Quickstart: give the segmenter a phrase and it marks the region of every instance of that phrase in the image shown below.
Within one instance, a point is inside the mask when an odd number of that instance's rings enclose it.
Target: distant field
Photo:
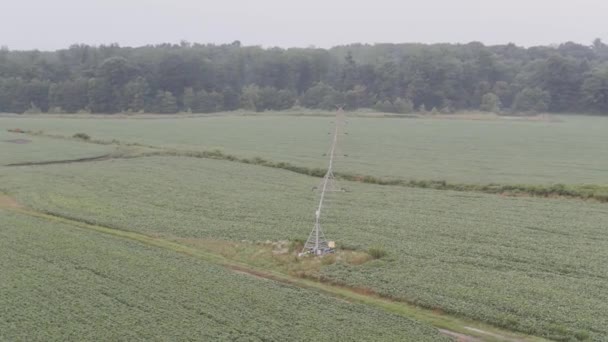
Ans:
[[[219,340],[242,341],[331,340],[448,341],[434,329],[398,316],[357,304],[349,303],[310,291],[236,273],[225,268],[172,252],[56,223],[0,210],[0,274],[0,341],[124,340],[135,341],[166,340]]]
[[[86,145],[76,142],[48,138],[7,132],[7,126],[3,125],[2,120],[0,120],[0,166],[15,163],[52,161],[58,160],[75,159],[98,156],[110,153],[115,149],[111,146],[91,145]]]
[[[495,120],[461,120],[370,118],[350,118],[347,129],[348,134],[342,138],[341,155],[348,154],[337,162],[337,170],[380,177],[423,180],[444,180],[463,183],[588,184],[608,184],[608,160],[606,155],[608,120],[593,117],[561,116],[558,122]],[[276,161],[284,161],[307,167],[325,167],[326,161],[324,155],[329,145],[330,117],[276,116],[221,116],[181,119],[90,119],[0,118],[0,127],[31,129],[70,136],[78,132],[84,132],[95,138],[133,142],[192,150],[215,149],[245,157],[257,156]]]
[[[325,222],[326,234],[340,244],[360,248],[382,246],[390,255],[385,259],[348,269],[337,263],[322,270],[328,277],[350,285],[370,288],[383,294],[454,314],[533,334],[561,340],[588,337],[597,340],[607,336],[608,270],[605,265],[608,255],[608,243],[604,223],[608,221],[608,205],[575,200],[507,198],[501,196],[371,185],[342,182],[351,191],[331,196]],[[311,189],[319,180],[286,171],[223,161],[200,159],[155,157],[76,164],[11,168],[4,172],[10,182],[0,185],[0,189],[13,195],[21,202],[39,210],[122,229],[171,238],[246,240],[259,241],[305,238],[311,228],[315,194]]]

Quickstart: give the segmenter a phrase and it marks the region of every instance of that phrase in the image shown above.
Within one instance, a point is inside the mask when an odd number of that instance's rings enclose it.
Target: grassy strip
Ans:
[[[469,192],[476,192],[514,196],[520,196],[541,197],[550,198],[554,197],[573,198],[589,200],[595,200],[601,202],[608,202],[608,186],[598,185],[568,185],[560,184],[540,185],[518,184],[475,184],[449,183],[445,181],[429,180],[401,180],[395,179],[391,180],[381,179],[370,176],[359,176],[350,174],[340,173],[336,175],[343,179],[381,185],[393,185],[420,188],[426,188],[440,190],[447,190]]]
[[[318,281],[305,278],[294,277],[277,271],[258,268],[246,263],[230,260],[220,255],[164,239],[133,232],[103,226],[50,213],[39,212],[25,208],[6,208],[27,215],[63,223],[80,229],[92,231],[132,240],[152,246],[169,250],[217,264],[240,272],[244,272],[252,275],[296,286],[314,290],[350,301],[369,305],[422,322],[433,325],[438,328],[468,336],[474,336],[484,341],[547,341],[539,337],[525,335],[507,331],[481,323],[446,315],[436,311],[422,308],[409,304],[381,297],[371,292]]]
[[[419,180],[387,179],[366,175],[360,175],[342,172],[334,172],[335,176],[343,180],[387,186],[397,186],[468,192],[473,192],[514,196],[521,196],[551,198],[556,197],[589,200],[593,200],[604,203],[608,203],[608,185],[587,185],[583,184],[577,185],[554,184],[544,185],[516,184],[476,184],[452,183],[442,180]],[[326,174],[326,169],[320,168],[312,168],[294,165],[286,162],[276,162],[264,159],[260,157],[245,158],[225,153],[219,150],[205,151],[194,151],[171,149],[136,143],[127,143],[116,140],[108,140],[90,139],[86,134],[78,133],[71,137],[47,134],[42,132],[38,132],[18,130],[17,132],[61,139],[77,140],[90,143],[106,145],[114,145],[145,148],[145,151],[123,155],[117,154],[114,158],[126,158],[150,156],[173,156],[225,160],[286,170],[305,175],[322,178]],[[80,137],[87,136],[86,140]]]

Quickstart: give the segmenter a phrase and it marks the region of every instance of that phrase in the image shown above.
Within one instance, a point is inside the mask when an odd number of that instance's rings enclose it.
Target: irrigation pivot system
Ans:
[[[332,143],[329,154],[329,162],[327,171],[319,188],[320,190],[320,198],[318,207],[315,213],[315,222],[314,227],[305,244],[301,254],[307,254],[322,255],[334,252],[333,248],[335,247],[334,243],[326,239],[321,226],[321,215],[327,192],[338,191],[342,191],[337,185],[334,177],[333,168],[340,129],[345,122],[343,108],[338,108],[335,121],[335,126],[333,134]]]

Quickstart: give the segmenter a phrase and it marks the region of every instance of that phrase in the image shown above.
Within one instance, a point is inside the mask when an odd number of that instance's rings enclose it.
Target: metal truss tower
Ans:
[[[330,251],[329,243],[326,239],[321,226],[321,215],[327,192],[338,191],[342,191],[336,185],[333,168],[340,129],[345,123],[343,108],[339,108],[336,115],[335,126],[333,134],[332,143],[329,154],[329,163],[327,171],[319,188],[320,192],[320,198],[318,207],[315,213],[315,225],[304,246],[303,253],[311,253],[315,255],[322,255]]]

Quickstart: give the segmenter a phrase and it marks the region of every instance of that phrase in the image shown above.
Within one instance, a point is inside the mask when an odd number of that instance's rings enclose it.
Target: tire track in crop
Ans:
[[[4,165],[8,167],[29,166],[52,165],[59,164],[64,164],[77,163],[88,162],[108,160],[114,158],[111,154],[105,154],[100,156],[88,157],[75,159],[61,160],[50,161],[28,162],[17,163],[9,164]]]
[[[95,232],[138,242],[150,246],[168,250],[196,258],[225,267],[235,272],[269,280],[326,294],[339,299],[367,305],[434,326],[443,334],[463,342],[492,341],[520,342],[535,341],[547,341],[542,338],[511,332],[482,323],[454,317],[405,303],[381,297],[371,292],[359,289],[321,282],[317,280],[295,277],[275,271],[252,266],[244,263],[228,259],[221,255],[154,236],[150,236],[125,230],[103,226],[49,212],[40,212],[24,206],[11,197],[0,193],[0,210],[9,210],[16,213],[65,224],[78,229]]]

